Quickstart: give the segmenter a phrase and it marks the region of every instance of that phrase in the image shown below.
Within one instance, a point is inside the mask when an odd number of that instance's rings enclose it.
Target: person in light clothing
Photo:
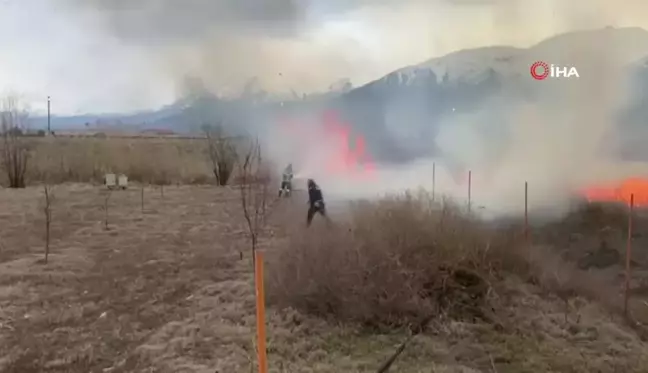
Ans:
[[[282,175],[282,180],[279,192],[279,197],[283,196],[282,195],[282,194],[289,195],[292,190],[292,180],[294,176],[293,173],[293,169],[292,164],[289,164],[284,170],[284,171]]]

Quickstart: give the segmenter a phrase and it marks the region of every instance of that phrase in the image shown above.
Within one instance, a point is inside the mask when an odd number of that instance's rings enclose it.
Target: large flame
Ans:
[[[631,195],[633,198],[634,205],[638,207],[648,207],[648,179],[640,178],[629,178],[615,185],[596,186],[588,187],[583,191],[583,195],[591,202],[617,202],[630,203]]]
[[[333,111],[326,111],[316,124],[316,128],[308,128],[298,121],[291,119],[283,119],[281,127],[289,137],[297,140],[295,146],[301,145],[302,153],[307,159],[310,154],[315,154],[320,157],[312,157],[317,160],[317,169],[323,170],[330,176],[359,179],[369,178],[374,175],[375,165],[366,148],[366,141],[362,135],[353,133],[349,124],[341,120],[338,114]]]
[[[330,174],[352,177],[369,177],[373,175],[375,168],[374,164],[366,150],[364,137],[361,135],[355,135],[355,142],[352,149],[351,145],[353,137],[350,126],[346,123],[340,120],[339,116],[333,110],[325,113],[323,118],[324,132],[332,141],[333,148],[335,150],[327,162],[326,169]]]

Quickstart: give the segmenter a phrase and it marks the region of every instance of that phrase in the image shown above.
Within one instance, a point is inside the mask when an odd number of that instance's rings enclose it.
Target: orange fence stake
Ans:
[[[634,206],[634,194],[631,194],[630,197],[628,223],[628,228],[627,245],[626,252],[625,275],[625,280],[624,303],[624,312],[626,316],[629,316],[628,310],[629,298],[631,270],[632,240],[632,221]]]
[[[267,373],[267,356],[266,341],[265,318],[265,304],[264,283],[263,260],[262,252],[256,250],[254,257],[255,276],[256,310],[257,332],[257,349],[259,373]]]

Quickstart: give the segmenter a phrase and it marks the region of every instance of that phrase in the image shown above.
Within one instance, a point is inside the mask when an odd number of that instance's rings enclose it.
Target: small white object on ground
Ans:
[[[128,184],[128,179],[126,175],[125,174],[121,174],[118,176],[117,183],[118,187],[125,190],[127,188]]]
[[[117,182],[116,175],[114,174],[105,174],[104,179],[104,183],[108,189],[111,189],[117,186]]]

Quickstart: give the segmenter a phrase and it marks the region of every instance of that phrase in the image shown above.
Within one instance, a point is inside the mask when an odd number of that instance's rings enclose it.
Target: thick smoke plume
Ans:
[[[522,100],[506,92],[521,87],[508,87],[504,94],[495,95],[476,111],[448,116],[440,125],[440,132],[430,143],[435,142],[444,152],[445,158],[425,159],[406,165],[380,167],[371,177],[359,178],[349,175],[331,175],[312,166],[306,174],[320,177],[335,196],[360,197],[420,186],[431,188],[433,163],[436,163],[436,191],[452,196],[461,201],[466,201],[468,196],[467,173],[472,170],[471,202],[475,208],[485,206],[484,214],[492,216],[523,212],[524,184],[528,181],[530,189],[529,208],[547,213],[561,213],[570,206],[570,200],[589,187],[618,182],[628,177],[641,176],[648,168],[646,164],[629,164],[618,159],[613,153],[621,130],[618,121],[618,114],[630,101],[630,65],[648,54],[648,32],[640,29],[604,29],[597,31],[567,35],[549,43],[550,47],[541,44],[522,52],[517,65],[512,66],[511,77],[517,72],[523,77],[522,83],[510,82],[529,88],[535,96],[534,100]],[[560,66],[576,66],[579,73],[579,78],[535,81],[528,75],[529,67],[534,60],[545,60]],[[458,160],[466,166],[458,177],[447,160]],[[341,149],[328,149],[327,159],[339,153]],[[498,124],[486,118],[499,111]]]
[[[135,45],[149,52],[150,64],[164,68],[173,79],[180,83],[187,74],[203,79],[211,90],[224,93],[239,92],[252,77],[258,77],[266,89],[305,92],[324,89],[340,78],[351,78],[356,86],[401,67],[460,49],[492,45],[528,46],[554,34],[574,29],[613,26],[643,25],[648,14],[648,5],[638,0],[625,0],[612,6],[609,1],[597,0],[558,1],[502,0],[479,1],[445,0],[268,0],[191,0],[185,1],[163,0],[64,0],[58,7],[63,8],[78,19],[91,20],[97,29],[114,36],[124,44]]]
[[[182,82],[188,75],[200,79],[208,90],[218,94],[238,93],[255,76],[267,90],[307,92],[325,89],[339,78],[350,78],[357,85],[378,78],[391,70],[460,49],[492,45],[530,46],[554,34],[572,30],[610,26],[648,26],[648,2],[636,0],[627,0],[615,3],[603,0],[549,1],[498,0],[486,1],[387,1],[252,1],[168,0],[132,1],[66,0],[66,9],[81,17],[92,17],[101,29],[128,45],[136,45],[148,52],[149,62],[167,73],[171,80]],[[547,49],[540,45],[530,50],[515,72],[535,85],[536,101],[530,102],[507,96],[496,97],[478,110],[446,118],[437,139],[430,138],[430,147],[435,143],[451,158],[460,159],[465,166],[460,177],[447,164],[447,159],[424,159],[406,166],[384,167],[377,170],[371,181],[326,176],[320,168],[311,165],[302,173],[320,177],[332,193],[343,197],[360,196],[402,188],[431,185],[432,162],[437,162],[437,189],[465,200],[467,192],[465,173],[473,169],[473,198],[475,203],[497,212],[521,211],[524,180],[530,183],[531,205],[559,207],[578,188],[613,178],[625,177],[632,173],[609,155],[605,146],[614,143],[617,110],[627,101],[626,66],[646,52],[645,45],[630,45],[646,36],[639,30],[634,35],[618,40],[605,31],[593,38],[565,38],[563,44]],[[578,80],[535,83],[528,78],[528,66],[536,59],[576,66],[581,76]],[[287,155],[297,139],[273,134],[273,156],[281,165],[291,158],[304,158],[303,153]],[[500,113],[502,135],[493,135],[482,121],[493,111]],[[337,152],[325,141],[318,148],[318,155]],[[301,136],[318,138],[315,132]]]

